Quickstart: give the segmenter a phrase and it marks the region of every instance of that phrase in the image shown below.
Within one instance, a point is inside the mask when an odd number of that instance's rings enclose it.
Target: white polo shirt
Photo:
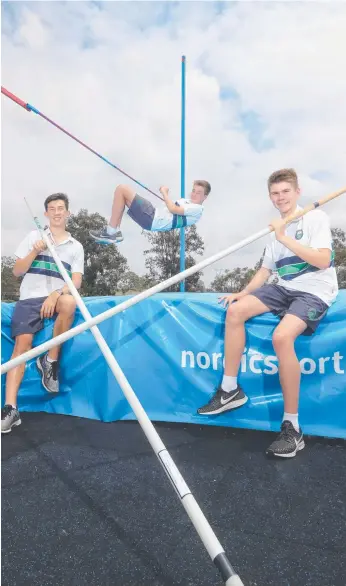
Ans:
[[[277,273],[279,279],[277,284],[291,290],[301,291],[315,295],[321,299],[329,306],[335,301],[338,291],[337,277],[334,265],[334,256],[329,218],[324,211],[318,209],[309,212],[304,216],[289,224],[285,230],[286,234],[301,244],[315,249],[324,248],[332,251],[330,268],[324,269],[319,269],[306,262],[282,244],[276,240],[275,232],[271,233],[266,248],[262,266]],[[298,206],[297,210],[303,209]]]
[[[184,215],[171,214],[167,207],[157,208],[156,209],[151,229],[153,231],[166,231],[195,224],[201,217],[204,210],[204,205],[196,204],[185,198],[182,198],[174,202],[177,205],[184,208]]]
[[[54,260],[47,247],[47,249],[38,255],[25,275],[22,281],[20,289],[20,300],[41,297],[46,297],[54,291],[64,286],[64,281]],[[56,244],[49,230],[46,230],[46,234],[52,239],[57,254],[60,258],[70,277],[74,273],[80,273],[84,274],[84,250],[82,244],[75,239],[68,233],[67,239],[63,243]],[[25,258],[33,249],[34,242],[42,239],[39,230],[34,230],[27,235],[17,248],[15,255],[18,258]]]

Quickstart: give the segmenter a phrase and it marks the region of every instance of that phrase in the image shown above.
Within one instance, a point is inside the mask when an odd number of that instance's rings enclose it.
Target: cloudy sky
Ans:
[[[50,117],[146,185],[156,191],[162,183],[169,185],[173,196],[179,196],[180,175],[180,71],[182,54],[187,56],[186,190],[195,178],[205,178],[212,183],[212,192],[198,229],[205,242],[206,257],[265,227],[273,214],[266,190],[266,178],[276,168],[291,166],[299,173],[305,202],[341,188],[346,184],[346,4],[342,2],[71,2],[2,2],[2,85]],[[28,198],[37,214],[41,210],[44,198],[52,192],[63,191],[69,194],[74,212],[82,208],[99,212],[108,218],[114,188],[124,177],[34,114],[30,114],[2,96],[2,254],[12,255],[17,244],[33,226],[23,202],[23,195]],[[133,271],[144,273],[143,250],[147,243],[139,228],[125,216],[123,227],[125,241],[120,245]],[[223,260],[204,272],[207,282],[215,276],[215,269],[255,264],[265,244],[261,242]],[[346,196],[326,206],[334,226],[346,228]]]

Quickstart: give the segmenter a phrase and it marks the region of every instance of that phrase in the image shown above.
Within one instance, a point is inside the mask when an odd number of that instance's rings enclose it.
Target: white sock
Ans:
[[[17,406],[12,404],[11,407],[17,410]]]
[[[114,235],[118,231],[118,227],[114,228],[112,226],[108,225],[107,228],[107,233],[110,235]]]
[[[298,416],[298,412],[297,414],[293,414],[285,412],[284,411],[283,420],[284,421],[290,421],[293,425],[296,431],[299,432],[299,427]]]
[[[56,359],[52,359],[48,356],[50,355],[47,355],[47,361],[51,363],[56,362]]]
[[[235,377],[224,375],[222,381],[221,387],[223,391],[227,392],[231,392],[237,389],[237,377]]]

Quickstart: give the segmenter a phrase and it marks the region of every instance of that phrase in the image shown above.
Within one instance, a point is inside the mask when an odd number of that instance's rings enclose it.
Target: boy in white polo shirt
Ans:
[[[169,189],[161,186],[160,191],[164,198],[165,206],[161,206],[157,208],[149,201],[143,197],[139,196],[132,188],[126,185],[119,185],[116,189],[114,193],[111,218],[108,225],[99,230],[91,230],[90,235],[98,244],[116,244],[124,240],[120,227],[124,211],[127,206],[128,210],[128,215],[143,229],[150,231],[167,231],[187,226],[190,226],[198,222],[202,216],[204,209],[203,203],[211,191],[211,186],[206,180],[194,180],[192,191],[189,198],[183,198],[173,201],[169,196]]]
[[[197,411],[202,415],[215,415],[242,406],[248,400],[237,380],[238,371],[245,344],[245,322],[252,317],[271,311],[282,319],[273,334],[273,344],[279,363],[279,373],[284,401],[284,412],[280,435],[265,452],[270,456],[292,457],[305,446],[298,420],[298,407],[301,371],[294,347],[295,339],[302,334],[311,336],[336,298],[338,291],[331,232],[328,217],[321,209],[312,211],[285,227],[284,219],[299,209],[297,203],[300,193],[296,172],[292,169],[284,169],[273,173],[267,181],[271,201],[282,217],[270,223],[274,230],[269,237],[262,266],[242,292],[220,298],[228,306],[225,339],[225,369],[221,385],[209,402]],[[264,284],[273,271],[277,271],[278,279],[277,284]]]
[[[44,319],[58,315],[54,325],[53,338],[69,329],[73,321],[76,304],[56,265],[37,229],[29,233],[16,250],[16,260],[13,270],[15,277],[24,276],[20,289],[20,299],[16,304],[11,322],[12,336],[15,340],[15,344],[12,358],[22,354],[31,349],[34,335],[43,327]],[[66,194],[58,193],[50,196],[45,200],[45,215],[49,221],[49,228],[45,230],[55,247],[56,252],[67,270],[76,288],[80,288],[84,271],[84,247],[66,231],[66,223],[69,216],[69,202]],[[2,410],[1,431],[6,434],[11,431],[12,427],[20,425],[21,421],[17,405],[17,396],[26,366],[23,364],[9,371],[7,375],[5,404]],[[37,358],[37,366],[41,373],[43,387],[50,393],[59,393],[58,370],[58,359],[60,347],[54,347],[46,354]]]

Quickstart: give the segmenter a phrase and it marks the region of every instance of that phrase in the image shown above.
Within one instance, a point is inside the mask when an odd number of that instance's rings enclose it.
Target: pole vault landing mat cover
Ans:
[[[99,421],[45,413],[23,413],[21,426],[2,438],[2,586],[217,586],[222,583],[219,576],[137,422],[103,423]],[[267,460],[263,452],[274,437],[274,433],[195,425],[162,423],[155,426],[224,548],[231,562],[247,586],[346,586],[345,544],[346,540],[346,453],[344,441],[307,438],[306,448],[291,460]]]

